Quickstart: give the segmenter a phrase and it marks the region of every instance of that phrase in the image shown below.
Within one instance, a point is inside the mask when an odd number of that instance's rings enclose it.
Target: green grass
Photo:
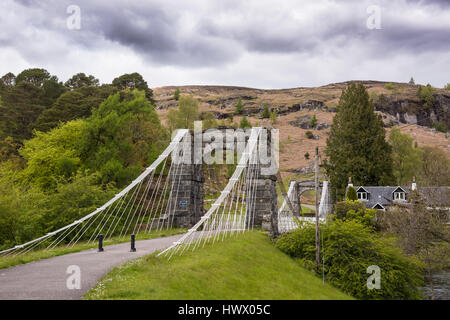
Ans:
[[[268,237],[261,232],[250,232],[208,245],[203,248],[199,248],[194,251],[187,251],[181,256],[175,256],[169,261],[165,257],[157,258],[155,254],[128,262],[114,269],[99,282],[96,287],[86,294],[85,299],[180,299],[184,300],[207,299],[211,300],[224,299],[352,299],[347,295],[325,283],[311,272],[304,269],[294,260],[276,248]]]
[[[81,251],[96,248],[99,244],[96,242],[90,243],[84,242],[80,242],[73,246],[62,245],[48,250],[43,249],[39,250],[34,250],[21,255],[0,257],[0,269],[11,267],[15,265],[23,264],[39,260]],[[136,240],[142,240],[163,237],[169,236],[186,232],[186,229],[163,229],[165,230],[155,231],[139,234],[136,236]],[[130,241],[130,236],[124,236],[122,237],[115,237],[104,241],[104,245],[109,245],[128,242]]]

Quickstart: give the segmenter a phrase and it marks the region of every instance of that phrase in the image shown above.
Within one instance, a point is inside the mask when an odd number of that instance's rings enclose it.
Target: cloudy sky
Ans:
[[[274,0],[230,0],[226,1],[198,0],[180,1],[164,0],[0,0],[0,75],[10,71],[16,74],[25,68],[36,67],[44,68],[64,81],[79,71],[94,75],[103,82],[111,82],[116,76],[137,71],[142,74],[151,87],[192,84],[235,85],[262,88],[284,88],[321,85],[348,80],[367,79],[406,82],[413,76],[416,82],[441,87],[450,82],[450,0]],[[79,6],[80,20],[71,5]]]

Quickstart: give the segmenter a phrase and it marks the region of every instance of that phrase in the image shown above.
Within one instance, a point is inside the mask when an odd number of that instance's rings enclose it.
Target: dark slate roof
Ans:
[[[405,191],[406,195],[406,201],[408,198],[407,196],[410,191],[409,188],[397,186],[354,186],[357,192],[359,188],[363,188],[365,190],[369,193],[368,197],[368,201],[362,201],[367,208],[373,208],[377,203],[385,207],[393,204],[393,194],[396,189],[401,188]]]
[[[369,193],[368,197],[368,201],[362,201],[366,206],[368,208],[372,208],[378,203],[384,207],[388,206],[393,204],[393,193],[396,189],[401,188],[405,191],[406,195],[406,200],[408,200],[408,194],[413,191],[410,187],[402,186],[353,186],[358,191],[359,188],[363,188],[365,190]],[[428,206],[433,207],[443,207],[450,208],[450,187],[424,187],[418,186],[417,188],[419,192],[422,196]]]

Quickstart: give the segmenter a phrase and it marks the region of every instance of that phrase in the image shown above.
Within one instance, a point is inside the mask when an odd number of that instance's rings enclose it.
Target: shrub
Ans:
[[[261,114],[261,117],[265,119],[270,118],[270,112],[268,104],[264,104],[264,106],[263,110]]]
[[[314,114],[310,122],[310,125],[313,129],[317,124],[317,119],[315,114]]]
[[[239,98],[238,102],[235,107],[236,113],[238,114],[242,114],[243,110],[243,107],[242,100],[243,99]]]
[[[450,90],[450,83],[448,83],[444,88],[444,89],[449,90]]]
[[[310,157],[310,155],[307,151],[304,155],[304,156],[307,161]]]
[[[347,221],[337,220],[321,225],[322,248],[321,253],[323,260],[323,271],[327,281],[343,291],[359,299],[420,299],[422,295],[419,287],[424,282],[421,274],[422,266],[417,260],[403,255],[400,249],[394,247],[392,239],[383,237],[356,221]],[[315,226],[311,224],[304,224],[295,231],[282,235],[278,240],[276,244],[279,249],[295,258],[301,259],[305,265],[311,264],[315,258]],[[381,271],[381,288],[370,290],[367,286],[368,277],[367,268],[372,265],[377,265]]]
[[[429,84],[426,85],[428,86],[420,86],[418,90],[418,96],[421,100],[425,108],[431,108],[434,103],[434,96],[433,96],[435,89]]]
[[[180,96],[180,92],[179,88],[177,88],[174,93],[174,98],[177,102],[179,100]]]
[[[310,131],[306,131],[305,134],[308,139],[314,139],[314,134]]]
[[[393,90],[394,89],[394,85],[391,83],[387,83],[385,86],[385,88],[389,90]]]
[[[251,124],[245,116],[243,116],[240,122],[239,127],[243,129],[247,128],[251,128],[252,126]]]
[[[351,200],[354,201],[358,200],[357,197],[357,193],[355,188],[351,186],[350,185],[347,191],[347,200]]]
[[[447,132],[448,128],[445,122],[437,121],[432,124],[432,127],[438,131],[445,133]]]
[[[376,210],[372,209],[367,209],[364,204],[357,200],[348,200],[336,203],[335,208],[335,213],[334,217],[337,219],[344,220],[344,221],[355,220],[359,222],[368,227],[372,227],[375,225],[375,221],[374,221]]]

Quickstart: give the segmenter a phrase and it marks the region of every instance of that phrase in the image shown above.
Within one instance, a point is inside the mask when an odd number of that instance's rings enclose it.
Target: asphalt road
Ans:
[[[93,249],[37,261],[0,270],[0,300],[27,299],[64,300],[79,299],[97,283],[108,271],[125,262],[166,248],[183,235],[173,236],[155,239],[136,241],[137,252],[130,252],[130,244],[126,243],[108,246],[104,247],[105,251],[100,253]],[[80,289],[75,288],[69,289],[67,284],[68,280],[73,280],[77,266],[79,269],[81,278]],[[73,287],[76,281],[69,281],[69,287]]]

